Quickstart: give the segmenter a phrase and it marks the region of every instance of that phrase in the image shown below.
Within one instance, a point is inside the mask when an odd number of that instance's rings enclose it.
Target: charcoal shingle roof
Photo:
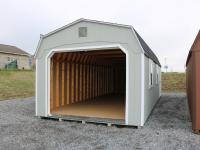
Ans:
[[[150,58],[157,64],[161,67],[161,65],[157,57],[151,49],[141,37],[137,32],[135,29],[135,32],[143,49],[145,53],[146,56]]]

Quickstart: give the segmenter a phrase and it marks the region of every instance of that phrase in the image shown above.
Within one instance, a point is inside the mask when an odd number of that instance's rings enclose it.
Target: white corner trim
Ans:
[[[144,71],[145,67],[144,64],[145,66],[144,61],[144,54],[141,54],[141,126],[145,125],[144,124],[144,89],[145,91],[144,87],[145,89],[144,83],[145,85],[144,81],[144,77],[145,73]]]
[[[144,54],[145,54],[144,50],[137,36],[133,27],[131,27],[132,32],[137,41],[139,45],[139,46]]]
[[[37,95],[38,91],[37,92],[38,88],[37,90],[38,84],[37,85],[38,76],[38,59],[37,58],[35,62],[36,64],[35,80],[35,114],[37,117],[38,113],[38,106],[37,108],[38,102],[38,93]]]
[[[126,94],[125,109],[125,124],[128,125],[129,123],[129,57],[128,50],[127,52],[124,48],[120,47],[121,50],[125,52],[126,56]]]
[[[131,27],[131,29],[135,38],[136,38],[137,42],[138,43],[140,48],[142,52],[141,57],[141,124],[139,125],[143,126],[144,124],[144,86],[145,88],[144,83],[144,72],[145,74],[144,69],[145,69],[144,66],[144,55],[145,53],[143,48],[137,36],[133,27]]]
[[[45,82],[45,104],[46,116],[51,116],[50,111],[50,59],[56,51],[57,52],[65,52],[86,51],[97,50],[101,50],[107,48],[111,49],[110,50],[118,48],[122,50],[126,55],[126,96],[125,113],[125,124],[129,125],[129,119],[128,121],[129,116],[128,112],[129,112],[129,77],[129,57],[128,52],[122,45],[118,44],[111,44],[111,45],[93,46],[78,47],[68,48],[55,49],[51,49],[45,58],[45,77],[46,75]]]
[[[40,39],[37,46],[34,56],[35,60],[37,57],[37,55],[42,42],[43,38],[43,36],[40,36]]]

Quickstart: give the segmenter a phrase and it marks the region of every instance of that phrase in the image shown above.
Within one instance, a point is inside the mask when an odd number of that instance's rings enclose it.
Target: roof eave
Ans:
[[[138,33],[136,35],[136,31],[132,26],[132,30],[134,34],[134,35],[136,38],[140,46],[143,51],[144,55],[145,55],[149,58],[152,59],[155,63],[161,67],[160,61],[159,61],[157,57],[151,49],[150,49],[152,53],[153,53],[157,60],[155,60],[151,58],[150,58],[151,57],[147,55],[137,35],[138,34],[140,36]],[[146,43],[143,39],[142,40]],[[149,47],[147,44],[146,45]],[[157,62],[156,63],[156,61],[157,61]]]
[[[186,62],[186,66],[187,66],[191,57],[193,49],[197,41],[198,37],[200,37],[200,30],[199,30],[198,34],[197,34],[193,43],[188,54],[188,56]]]
[[[28,56],[32,56],[30,54],[26,54],[14,53],[10,52],[0,51],[0,53],[10,54],[17,55]]]
[[[132,32],[138,43],[143,53],[145,54],[145,52],[136,34],[135,30],[131,25],[131,28]]]
[[[39,49],[41,45],[41,43],[43,39],[44,36],[41,34],[40,35],[40,39],[37,46],[34,56],[35,60],[36,59]]]

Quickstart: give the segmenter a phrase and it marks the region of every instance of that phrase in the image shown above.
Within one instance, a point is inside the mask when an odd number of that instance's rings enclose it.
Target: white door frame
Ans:
[[[126,55],[126,94],[125,114],[125,124],[129,125],[128,124],[128,116],[129,116],[128,112],[129,94],[129,58],[128,52],[124,47],[119,44],[114,44],[110,45],[94,46],[77,47],[69,48],[65,48],[51,49],[49,53],[47,55],[45,59],[45,95],[45,112],[46,116],[51,116],[50,109],[50,60],[54,53],[59,52],[71,52],[84,51],[101,50],[109,49],[110,50],[118,48],[122,50]]]

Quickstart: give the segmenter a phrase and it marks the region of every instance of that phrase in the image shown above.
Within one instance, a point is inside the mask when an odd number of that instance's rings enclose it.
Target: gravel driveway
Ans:
[[[50,149],[80,149],[84,150],[93,149],[112,149],[114,150],[121,149],[178,149],[189,150],[200,149],[200,136],[192,133],[191,126],[191,122],[189,122],[189,118],[185,94],[171,94],[165,93],[161,98],[150,117],[143,128],[139,129],[125,128],[110,127],[99,125],[87,124],[83,124],[72,122],[59,122],[57,121],[40,119],[34,116],[34,97],[30,98],[14,100],[0,101],[0,149],[43,149],[41,150]]]

